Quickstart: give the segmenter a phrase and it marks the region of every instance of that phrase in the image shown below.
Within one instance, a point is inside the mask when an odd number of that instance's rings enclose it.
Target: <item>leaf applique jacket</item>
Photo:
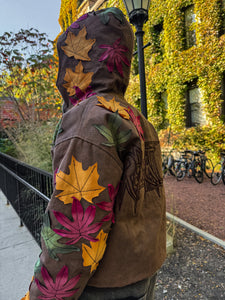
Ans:
[[[153,126],[133,107],[123,98],[128,84],[133,46],[133,35],[132,30],[119,8],[110,8],[86,14],[71,25],[59,38],[57,45],[59,57],[59,70],[57,84],[64,100],[62,119],[56,133],[52,150],[54,177],[54,190],[45,215],[41,233],[42,251],[34,269],[34,275],[28,292],[24,299],[78,299],[87,285],[101,288],[122,287],[150,277],[160,268],[166,256],[165,200],[161,167],[161,157],[159,141]]]

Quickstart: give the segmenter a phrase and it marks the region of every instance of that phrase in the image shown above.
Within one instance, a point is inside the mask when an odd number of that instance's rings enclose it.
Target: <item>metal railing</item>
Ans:
[[[24,223],[38,244],[40,245],[40,235],[42,223],[42,217],[46,209],[50,197],[52,193],[52,175],[49,173],[34,167],[28,165],[18,160],[0,152],[0,188],[5,195],[8,201],[18,214],[21,221],[21,225]]]

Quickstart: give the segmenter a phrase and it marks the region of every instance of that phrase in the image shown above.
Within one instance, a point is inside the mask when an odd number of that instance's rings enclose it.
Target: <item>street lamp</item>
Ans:
[[[146,118],[147,118],[147,112],[146,91],[145,69],[144,59],[143,44],[143,37],[144,31],[141,29],[143,29],[143,25],[148,19],[148,11],[150,0],[123,0],[129,17],[130,23],[134,25],[136,28],[137,45],[138,58],[139,72],[140,83],[141,101],[141,111]]]

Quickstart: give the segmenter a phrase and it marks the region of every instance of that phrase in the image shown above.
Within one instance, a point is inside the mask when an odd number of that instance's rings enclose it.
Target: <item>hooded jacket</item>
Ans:
[[[123,287],[150,277],[161,267],[166,255],[165,201],[161,167],[161,157],[159,141],[155,130],[142,114],[125,101],[124,94],[128,85],[133,45],[133,32],[122,12],[116,8],[110,8],[86,14],[73,23],[59,38],[57,45],[59,57],[59,68],[57,85],[64,99],[62,120],[57,130],[52,151],[54,176],[54,190],[45,215],[41,233],[42,243],[42,252],[35,266],[34,276],[26,299],[78,299],[85,287],[90,286],[102,288]]]

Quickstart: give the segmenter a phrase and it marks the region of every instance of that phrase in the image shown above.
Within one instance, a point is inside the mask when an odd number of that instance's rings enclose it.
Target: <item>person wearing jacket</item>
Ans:
[[[153,299],[153,289],[157,271],[164,262],[166,255],[166,233],[165,200],[162,175],[160,146],[156,131],[140,112],[125,100],[124,95],[128,85],[134,39],[132,29],[121,11],[116,7],[87,13],[71,25],[59,38],[57,44],[59,59],[57,86],[64,100],[62,118],[56,133],[52,150],[54,179],[54,190],[45,214],[41,233],[42,251],[34,269],[34,274],[28,293],[23,299],[91,300],[138,299]]]

